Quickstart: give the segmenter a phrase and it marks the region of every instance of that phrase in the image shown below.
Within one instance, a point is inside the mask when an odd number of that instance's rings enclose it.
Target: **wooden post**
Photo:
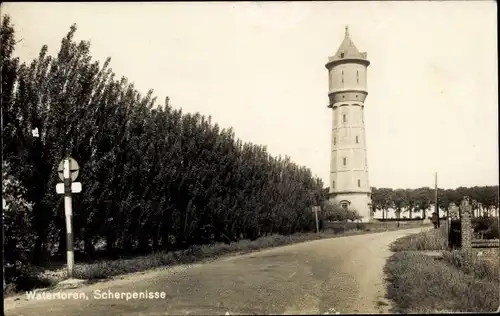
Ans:
[[[312,207],[312,211],[313,211],[315,215],[316,229],[318,237],[319,239],[320,237],[319,226],[318,215],[318,211],[320,211],[320,207],[318,206],[314,206]]]
[[[435,208],[437,215],[437,226],[439,229],[440,225],[439,209],[438,200],[438,192],[437,175],[437,171],[435,174]]]

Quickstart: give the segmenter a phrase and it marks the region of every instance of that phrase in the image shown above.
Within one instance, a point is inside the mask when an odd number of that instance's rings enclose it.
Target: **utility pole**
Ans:
[[[5,292],[6,287],[5,272],[5,257],[3,259],[3,284],[4,294]],[[3,196],[2,197],[2,223],[3,225],[4,217],[4,211],[6,207],[6,202]],[[4,255],[5,256],[4,248],[5,240],[4,229],[2,229],[2,235],[3,239],[2,244],[2,251]]]
[[[6,207],[6,202],[4,199],[3,193],[2,196],[2,226],[4,229],[2,229],[2,252],[4,255],[2,260],[3,272],[3,284],[4,294],[5,292],[6,287],[5,274],[5,250],[4,252],[5,244],[5,237],[4,233],[5,228],[4,223],[4,210]],[[0,126],[2,131],[3,131],[3,104],[0,108]],[[2,132],[1,140],[1,151],[2,165],[3,163],[3,146],[4,148],[3,141],[3,134]],[[3,171],[2,173],[2,179],[3,177]],[[2,186],[3,184],[3,178],[2,180]]]
[[[440,225],[439,206],[438,203],[438,192],[437,175],[437,171],[435,174],[435,208],[437,216],[437,226],[439,229]]]
[[[316,229],[318,237],[319,238],[320,236],[319,229],[318,212],[320,211],[320,207],[318,206],[313,206],[312,209],[312,213],[313,211],[315,215]]]

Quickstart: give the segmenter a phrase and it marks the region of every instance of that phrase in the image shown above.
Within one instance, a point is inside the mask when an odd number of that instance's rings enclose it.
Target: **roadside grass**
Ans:
[[[406,236],[399,239],[392,243],[390,247],[391,251],[397,252],[400,251],[423,251],[444,250],[448,250],[446,231],[443,227],[439,229],[433,229],[429,231],[423,232],[416,234]]]
[[[403,237],[397,240],[389,247],[395,252],[389,259],[385,268],[388,284],[388,298],[395,302],[395,313],[431,313],[462,312],[492,312],[498,309],[500,302],[500,296],[499,292],[500,280],[498,266],[494,261],[488,261],[479,257],[473,252],[466,252],[462,250],[449,250],[447,246],[446,230],[442,228]],[[437,260],[421,252],[439,250],[443,253],[441,260]]]
[[[468,252],[461,250],[443,251],[443,257],[444,261],[453,266],[459,269],[467,274],[473,275],[475,278],[499,282],[500,284],[500,272],[498,264],[498,260],[490,261],[485,260],[479,257],[472,252]]]
[[[74,278],[86,280],[93,282],[108,279],[115,276],[145,271],[157,268],[214,260],[223,256],[241,254],[308,241],[317,240],[319,236],[315,233],[299,233],[287,236],[273,235],[262,237],[253,241],[247,240],[242,240],[228,244],[220,243],[209,245],[193,246],[185,250],[166,252],[159,252],[129,259],[105,260],[92,263],[75,263]],[[22,291],[32,290],[38,288],[52,288],[59,282],[68,278],[65,270],[60,268],[56,270],[52,269],[42,270],[38,268],[33,268],[28,280],[32,284],[25,284],[21,287],[8,284],[4,297],[15,295]],[[380,232],[397,229],[397,226],[373,225],[350,223],[355,225],[347,225],[340,229],[326,229],[320,232],[320,239]],[[412,227],[403,227],[399,229],[409,228],[424,227],[416,225]]]
[[[439,311],[468,312],[493,312],[497,310],[500,302],[498,282],[479,279],[451,266],[443,261],[439,261],[418,252],[397,252],[388,260],[385,270],[388,276],[388,297],[396,302],[395,313],[413,313]]]

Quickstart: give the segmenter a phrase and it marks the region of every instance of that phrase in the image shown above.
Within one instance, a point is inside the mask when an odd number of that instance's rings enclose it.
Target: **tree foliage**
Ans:
[[[14,30],[8,17],[4,17],[1,30],[2,41],[1,56],[4,157],[19,188],[24,188],[22,195],[32,208],[10,214],[7,231],[11,240],[28,237],[27,232],[32,233],[31,243],[26,245],[31,262],[38,264],[49,257],[48,251],[65,254],[65,227],[62,197],[55,192],[55,186],[59,181],[56,170],[59,162],[66,156],[75,157],[81,168],[79,180],[84,190],[74,196],[73,203],[75,248],[92,258],[97,252],[99,243],[104,242],[106,256],[186,248],[190,245],[253,239],[270,234],[288,234],[315,229],[314,218],[309,209],[324,197],[323,184],[309,169],[296,165],[287,157],[272,157],[264,146],[244,142],[236,138],[232,129],[223,128],[199,113],[185,113],[171,106],[167,97],[161,105],[150,91],[142,95],[125,77],[116,78],[108,59],[102,64],[91,59],[89,42],[74,40],[76,25],[72,26],[62,41],[57,56],[48,56],[47,46],[43,46],[38,57],[28,64],[19,62],[13,55],[15,44]],[[17,260],[18,255],[12,253],[7,256],[9,261]]]
[[[328,201],[325,201],[322,206],[322,219],[329,221],[353,221],[360,220],[361,218],[357,211],[353,209],[345,208],[339,206]]]
[[[413,189],[398,189],[394,190],[389,188],[372,188],[372,199],[375,209],[385,212],[390,208],[394,208],[397,213],[407,212],[412,219],[412,211],[422,211],[425,219],[425,213],[431,206],[435,205],[435,190],[427,187]],[[472,206],[477,216],[482,216],[489,211],[498,209],[498,186],[477,186],[469,188],[461,187],[455,189],[438,189],[438,204],[441,209],[447,210],[453,202],[457,206],[460,204],[464,196],[469,196],[473,202]]]
[[[48,47],[43,45],[37,58],[28,63],[22,63],[13,56],[16,41],[14,29],[7,15],[2,19],[0,55],[2,83],[3,155],[5,173],[2,177],[3,195],[9,206],[4,215],[6,241],[10,246],[5,251],[6,263],[27,262],[38,264],[49,258],[52,252],[65,254],[65,226],[62,197],[54,191],[59,181],[56,170],[60,160],[69,155],[78,161],[83,192],[74,196],[73,203],[75,248],[79,252],[94,258],[100,251],[100,244],[105,243],[104,255],[114,257],[127,254],[183,249],[191,245],[252,239],[271,234],[290,234],[315,230],[315,222],[310,208],[326,199],[323,183],[306,168],[295,164],[287,157],[272,157],[264,146],[244,142],[236,137],[231,128],[223,128],[199,113],[185,113],[171,106],[167,97],[163,103],[157,102],[152,90],[142,95],[126,77],[117,78],[110,66],[110,58],[103,63],[91,59],[89,42],[74,40],[76,25],[71,26],[55,56],[48,55]],[[465,192],[488,207],[495,203],[497,187],[485,189],[460,189],[459,197]],[[428,189],[417,191],[405,190],[404,205],[418,208],[429,202]],[[375,206],[385,210],[393,204],[392,189],[374,189],[373,197]],[[355,213],[342,214],[331,211],[331,219],[356,218]]]

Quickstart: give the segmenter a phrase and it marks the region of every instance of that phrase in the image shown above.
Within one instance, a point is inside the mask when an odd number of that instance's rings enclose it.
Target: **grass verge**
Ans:
[[[477,278],[473,275],[468,274],[450,265],[446,262],[436,260],[419,252],[397,252],[388,260],[385,271],[389,278],[388,297],[396,302],[395,313],[425,313],[446,311],[455,312],[493,312],[497,310],[500,302],[498,282]]]
[[[403,237],[394,242],[390,248],[396,253],[389,258],[384,271],[388,277],[388,298],[395,302],[395,313],[432,313],[455,312],[492,312],[497,310],[500,304],[500,295],[499,291],[500,281],[497,260],[489,261],[480,258],[473,252],[467,252],[460,250],[448,251],[445,229],[437,229]],[[442,260],[437,260],[421,252],[421,251],[442,250]]]
[[[401,238],[397,240],[391,244],[390,249],[395,252],[402,251],[423,251],[444,250],[448,249],[447,241],[446,232],[444,228],[438,229],[433,229],[429,231],[411,235],[406,236]]]
[[[213,260],[225,255],[243,254],[260,250],[319,239],[316,233],[302,233],[288,236],[274,235],[263,237],[253,241],[243,240],[229,244],[220,243],[211,245],[193,246],[186,250],[170,252],[159,252],[145,256],[128,259],[110,260],[93,263],[79,263],[75,264],[74,278],[92,281],[107,279],[118,275],[146,271],[154,268],[199,262],[207,260]],[[67,278],[66,272],[62,269],[54,270],[41,270],[36,268],[30,277],[32,285],[19,288],[9,284],[3,296],[13,296],[22,291],[43,287],[49,288],[54,286],[59,282]],[[321,232],[321,238],[330,238],[394,230],[398,228],[386,228],[383,224],[370,226],[347,229],[341,232],[337,230],[329,229]]]

